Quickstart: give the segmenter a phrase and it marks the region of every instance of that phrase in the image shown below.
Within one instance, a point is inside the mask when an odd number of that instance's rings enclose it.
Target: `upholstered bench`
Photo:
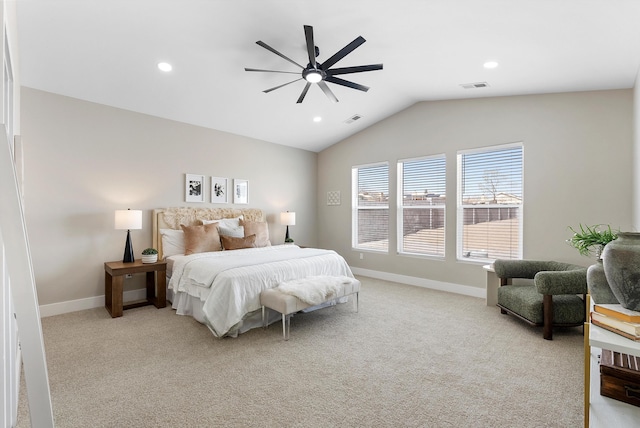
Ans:
[[[293,314],[313,306],[318,306],[331,301],[352,295],[354,294],[355,308],[358,313],[358,301],[361,282],[352,278],[350,282],[340,283],[338,291],[329,295],[325,301],[318,303],[317,302],[311,303],[304,301],[293,295],[282,291],[277,288],[265,289],[260,296],[260,303],[262,307],[262,324],[265,329],[267,326],[266,308],[271,309],[280,313],[282,317],[282,324],[284,340],[288,340],[290,331],[290,319]],[[313,287],[313,279],[309,284]]]

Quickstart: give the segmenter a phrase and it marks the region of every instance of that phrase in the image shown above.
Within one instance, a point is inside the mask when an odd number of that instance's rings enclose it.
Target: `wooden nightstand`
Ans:
[[[120,261],[105,262],[105,307],[110,314],[112,318],[122,316],[124,310],[153,304],[157,308],[166,308],[166,261],[160,261],[153,263],[142,263],[140,259],[130,263],[124,263]],[[128,274],[136,274],[139,273],[146,273],[146,300],[134,302],[123,305],[123,284],[124,276]]]

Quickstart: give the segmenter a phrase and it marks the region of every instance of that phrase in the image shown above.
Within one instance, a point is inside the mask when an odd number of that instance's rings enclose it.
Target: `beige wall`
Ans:
[[[570,235],[567,225],[607,223],[625,230],[633,230],[633,118],[634,90],[624,90],[509,97],[419,103],[317,154],[29,89],[22,88],[22,136],[25,147],[25,206],[40,305],[104,295],[102,262],[121,258],[126,234],[113,229],[113,210],[131,207],[145,210],[143,230],[131,232],[136,254],[151,243],[150,224],[151,208],[184,204],[184,173],[192,173],[250,180],[250,206],[263,208],[268,214],[272,236],[278,241],[285,233],[276,220],[280,210],[296,210],[298,224],[290,231],[298,243],[336,249],[354,267],[483,288],[485,279],[480,265],[455,261],[455,197],[447,198],[447,253],[445,261],[395,255],[395,210],[391,210],[391,249],[389,254],[354,251],[351,247],[351,166],[387,160],[391,163],[392,197],[395,193],[395,162],[399,159],[445,152],[447,159],[447,195],[456,195],[456,150],[523,141],[525,148],[524,258],[553,258],[587,265],[591,263],[564,242]],[[342,202],[340,206],[326,206],[327,191],[341,190]]]
[[[151,210],[158,207],[192,205],[199,206],[226,206],[210,204],[185,204],[184,199],[184,173],[206,175],[206,201],[210,201],[210,176],[249,179],[249,205],[236,206],[261,208],[266,212],[274,244],[284,241],[284,227],[278,224],[280,211],[289,210],[297,212],[297,224],[290,229],[295,242],[306,245],[316,245],[316,153],[305,151],[118,109],[22,87],[22,138],[25,149],[25,210],[40,306],[104,295],[104,262],[122,258],[126,232],[114,229],[114,209],[143,209],[143,229],[131,232],[136,258],[151,242]],[[135,277],[131,284],[126,284],[127,289],[136,288]]]
[[[351,266],[378,271],[470,286],[484,287],[484,275],[480,264],[456,261],[455,253],[456,201],[456,154],[458,150],[490,146],[519,141],[524,142],[524,204],[524,257],[561,260],[588,265],[592,262],[564,243],[570,236],[567,226],[604,223],[627,230],[633,226],[632,194],[633,146],[632,132],[633,90],[591,92],[505,97],[419,103],[321,152],[318,158],[318,194],[319,244],[343,254]],[[395,200],[396,162],[400,159],[427,155],[445,153],[447,160],[447,214],[446,257],[444,261],[396,255],[396,214],[393,208],[390,213],[390,254],[356,251],[351,248],[351,166],[382,161],[390,162],[390,195]],[[342,192],[341,206],[326,206],[326,193],[335,190]],[[359,260],[358,253],[363,253],[365,259]]]

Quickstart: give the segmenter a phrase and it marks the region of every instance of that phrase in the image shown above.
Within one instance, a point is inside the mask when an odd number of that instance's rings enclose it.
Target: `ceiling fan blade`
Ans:
[[[309,82],[307,82],[300,96],[297,101],[297,103],[302,103],[311,85],[311,83]]]
[[[322,63],[322,67],[325,71],[344,57],[351,52],[361,45],[366,41],[362,36],[358,36],[357,38],[336,53],[328,59]]]
[[[326,84],[325,81],[322,81],[318,82],[318,85],[329,99],[334,102],[338,102],[338,100],[331,90]]]
[[[383,64],[370,64],[372,65],[355,66],[351,67],[337,68],[325,70],[326,74],[332,76],[337,75],[354,73],[371,71],[382,70],[383,68]]]
[[[327,76],[325,79],[326,82],[328,82],[340,85],[359,90],[366,92],[369,90],[369,87],[352,82],[346,80],[331,76]]]
[[[256,44],[266,49],[297,66],[302,69],[304,69],[304,67],[289,58],[276,50],[265,43],[261,41],[257,41]]]
[[[299,75],[301,73],[297,71],[295,72],[283,71],[273,70],[257,69],[249,68],[245,68],[245,71],[254,72],[269,72],[278,73],[295,74]]]
[[[303,79],[301,78],[294,80],[283,84],[269,89],[262,91],[265,93],[267,93],[285,86],[298,81]]]
[[[313,27],[311,26],[305,25],[304,28],[306,43],[309,60],[309,62],[313,68],[316,68],[315,44],[314,42]]]

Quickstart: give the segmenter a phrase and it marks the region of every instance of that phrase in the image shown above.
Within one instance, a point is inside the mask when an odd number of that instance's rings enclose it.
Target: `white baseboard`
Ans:
[[[40,314],[41,318],[72,312],[100,307],[104,307],[105,303],[105,296],[97,296],[89,298],[81,299],[39,306]],[[137,290],[127,291],[123,293],[123,299],[125,302],[146,299],[146,289],[139,289]]]
[[[353,267],[350,268],[355,275],[360,275],[383,280],[432,289],[480,298],[486,298],[486,292],[485,288],[474,287],[451,283],[436,281],[428,279],[409,276],[385,272]]]

